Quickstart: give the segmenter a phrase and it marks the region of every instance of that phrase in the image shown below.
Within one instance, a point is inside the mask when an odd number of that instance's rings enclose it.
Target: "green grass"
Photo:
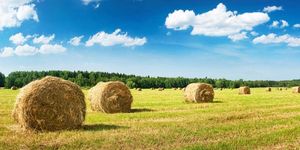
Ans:
[[[15,124],[10,116],[14,103],[18,91],[4,90],[0,90],[0,149],[131,149],[241,149],[300,149],[300,94],[295,94],[291,93],[291,89],[278,92],[275,88],[270,94],[263,89],[252,89],[252,95],[237,95],[237,89],[232,90],[228,89],[222,91],[216,90],[215,99],[214,103],[189,104],[184,102],[183,91],[168,90],[162,91],[143,90],[142,92],[131,90],[134,97],[133,109],[135,109],[135,113],[119,114],[106,114],[91,111],[87,101],[88,109],[85,124],[82,129],[71,131],[52,132],[44,133],[28,133],[18,132],[13,128]]]

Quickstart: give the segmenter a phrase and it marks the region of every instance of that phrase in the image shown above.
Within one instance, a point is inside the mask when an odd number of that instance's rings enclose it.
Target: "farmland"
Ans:
[[[0,89],[0,149],[296,149],[300,147],[300,94],[292,94],[291,89],[280,91],[275,89],[271,92],[267,92],[262,88],[256,88],[251,90],[251,95],[238,95],[238,89],[233,89],[215,90],[215,98],[213,103],[203,103],[197,104],[184,102],[183,92],[178,90],[169,89],[162,91],[143,89],[142,91],[132,90],[132,94],[134,98],[132,113],[107,114],[91,111],[89,102],[86,100],[88,109],[85,124],[81,129],[69,131],[35,133],[25,132],[21,132],[15,122],[12,120],[11,115],[16,96],[19,91],[6,90]],[[87,90],[83,91],[87,96]]]

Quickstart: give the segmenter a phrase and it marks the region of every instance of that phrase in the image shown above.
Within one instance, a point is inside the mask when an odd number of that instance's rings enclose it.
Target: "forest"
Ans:
[[[216,88],[237,88],[241,86],[258,87],[289,87],[296,86],[300,85],[300,80],[295,80],[273,81],[265,80],[245,81],[241,79],[238,80],[215,79],[204,77],[206,78],[190,78],[178,77],[174,78],[166,77],[157,77],[143,76],[129,75],[118,73],[99,72],[77,71],[15,71],[17,72],[12,72],[7,76],[0,72],[0,87],[10,88],[14,86],[20,88],[32,81],[39,79],[46,76],[53,76],[62,78],[73,82],[77,84],[82,87],[91,87],[95,85],[99,82],[115,81],[117,80],[126,83],[128,87],[133,88],[157,88],[161,87],[168,88],[181,88],[186,86],[190,83],[199,82],[212,84]]]

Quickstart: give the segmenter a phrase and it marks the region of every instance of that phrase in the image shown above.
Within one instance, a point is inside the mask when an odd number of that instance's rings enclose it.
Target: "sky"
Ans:
[[[128,74],[173,77],[200,77],[254,80],[279,80],[300,79],[300,16],[299,8],[300,0],[289,1],[285,0],[225,0],[221,1],[213,0],[71,0],[0,0],[0,72],[7,74],[14,71],[47,70],[71,70],[115,72]]]

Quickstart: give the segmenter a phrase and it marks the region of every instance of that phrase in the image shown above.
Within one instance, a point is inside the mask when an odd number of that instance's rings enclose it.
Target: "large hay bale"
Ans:
[[[212,102],[214,98],[214,92],[213,88],[210,84],[200,83],[191,83],[186,87],[184,95],[185,95],[186,101],[191,102]]]
[[[91,106],[92,110],[97,111],[101,111],[107,113],[118,113],[123,112],[125,113],[130,112],[133,99],[133,98],[129,89],[123,82],[115,81],[110,81],[112,82],[99,83],[89,91],[89,99],[91,102]]]
[[[271,87],[267,87],[269,88],[266,88],[266,92],[271,92],[272,91]]]
[[[12,86],[11,89],[12,90],[17,90],[17,87],[16,86]]]
[[[300,93],[300,86],[295,86],[297,87],[293,87],[292,90],[293,93]]]
[[[239,94],[242,95],[247,94],[251,94],[250,88],[247,86],[243,86],[245,87],[240,87],[239,90]]]
[[[84,95],[79,86],[69,81],[65,80],[55,77],[48,76],[40,80],[37,80],[30,83],[22,88],[17,98],[14,110],[12,115],[15,121],[20,124],[22,128],[32,130],[40,130],[53,131],[58,130],[73,129],[77,128],[81,126],[85,119],[86,109],[86,105],[84,99]]]

